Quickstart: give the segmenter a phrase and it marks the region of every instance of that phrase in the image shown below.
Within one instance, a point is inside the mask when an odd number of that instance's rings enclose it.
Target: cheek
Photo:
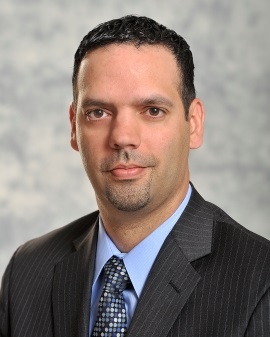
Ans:
[[[158,130],[155,134],[154,132],[151,142],[153,147],[157,153],[159,153],[161,157],[170,155],[175,154],[179,154],[189,149],[189,139],[188,134],[186,130],[180,130],[178,129],[173,132],[172,133],[173,130],[168,128],[169,132],[166,130],[168,132],[159,133]]]
[[[177,130],[177,132],[168,135],[160,140],[158,148],[160,158],[163,158],[164,166],[168,169],[172,171],[181,169],[188,165],[189,147],[189,138],[188,133],[182,130]]]
[[[97,148],[96,140],[93,139],[86,134],[81,130],[80,129],[77,135],[77,141],[79,150],[84,166],[88,174],[90,167],[97,161],[97,157],[96,159],[97,154],[95,149]]]
[[[100,141],[98,136],[88,128],[83,125],[77,127],[77,139],[78,145],[80,152],[84,155],[89,155],[94,156],[96,149],[100,148]]]

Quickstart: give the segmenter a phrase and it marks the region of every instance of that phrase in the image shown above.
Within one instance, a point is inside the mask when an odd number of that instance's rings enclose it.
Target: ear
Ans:
[[[197,98],[192,101],[189,110],[190,133],[190,149],[194,149],[199,148],[202,144],[203,140],[204,120],[204,114],[205,116],[203,104],[200,99]]]
[[[74,150],[79,151],[79,150],[77,142],[76,127],[76,115],[74,103],[73,102],[70,106],[69,113],[69,118],[71,126],[71,137],[70,142],[71,146]]]

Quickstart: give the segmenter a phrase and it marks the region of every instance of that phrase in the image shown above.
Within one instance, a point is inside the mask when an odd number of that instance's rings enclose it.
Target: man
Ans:
[[[197,148],[202,144],[204,113],[202,102],[195,96],[192,54],[185,40],[174,32],[146,17],[129,16],[101,24],[84,37],[75,55],[73,78],[73,102],[70,108],[71,146],[81,154],[84,167],[95,192],[99,210],[20,247],[13,257],[3,278],[0,307],[0,337],[103,336],[153,337],[200,336],[212,337],[231,336],[270,336],[270,246],[268,241],[243,228],[216,206],[205,201],[190,182],[188,164],[189,150]]]

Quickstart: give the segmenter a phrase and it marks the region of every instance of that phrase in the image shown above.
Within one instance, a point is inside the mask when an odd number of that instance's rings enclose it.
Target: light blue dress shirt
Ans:
[[[123,292],[127,313],[127,323],[129,325],[145,283],[153,264],[162,245],[184,210],[190,198],[192,189],[190,185],[185,198],[173,215],[162,224],[128,253],[121,253],[107,234],[104,228],[101,218],[99,218],[99,228],[94,276],[92,288],[91,310],[90,319],[89,335],[90,337],[96,320],[99,299],[101,295],[104,281],[103,279],[102,270],[107,261],[114,255],[123,258],[124,262],[126,268],[133,286],[134,287]]]

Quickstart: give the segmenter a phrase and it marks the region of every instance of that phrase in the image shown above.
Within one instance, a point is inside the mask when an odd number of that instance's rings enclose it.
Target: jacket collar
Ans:
[[[191,262],[211,253],[212,242],[213,220],[213,212],[211,204],[205,201],[196,190],[192,185],[192,194],[189,202],[185,210],[175,226],[171,233],[179,246],[183,252],[188,261]]]
[[[89,325],[91,294],[91,287],[94,269],[95,259],[95,252],[97,237],[97,212],[85,218],[76,225],[82,227],[84,226],[88,229],[76,239],[71,246],[71,251],[66,257],[55,266],[52,295],[54,323],[54,329],[55,337],[65,336],[66,337],[88,337],[89,333]]]
[[[150,336],[161,337],[166,336],[201,278],[197,272],[190,263],[211,253],[213,220],[213,212],[209,203],[205,202],[193,186],[193,191],[188,205],[173,229],[165,241],[153,266],[141,296],[139,300],[130,326],[126,337],[145,337]]]

